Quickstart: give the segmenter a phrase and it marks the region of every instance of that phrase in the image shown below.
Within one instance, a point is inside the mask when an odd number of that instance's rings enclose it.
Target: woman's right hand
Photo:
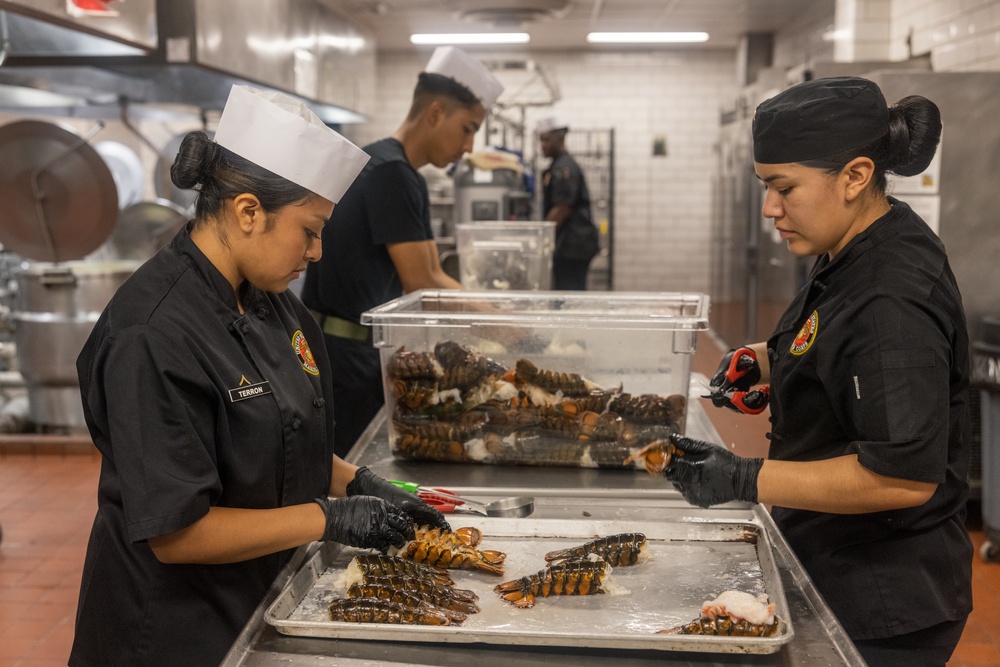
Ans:
[[[322,508],[326,517],[326,526],[322,539],[360,548],[372,548],[384,552],[391,546],[400,547],[407,541],[414,539],[413,519],[401,509],[384,500],[373,496],[358,495],[349,497],[335,498],[318,498],[314,501]]]

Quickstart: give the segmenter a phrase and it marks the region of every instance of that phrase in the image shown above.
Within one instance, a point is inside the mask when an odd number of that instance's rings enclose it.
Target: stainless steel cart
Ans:
[[[762,655],[738,655],[707,652],[636,650],[506,644],[390,641],[375,639],[334,639],[282,635],[264,620],[266,611],[296,575],[323,547],[317,543],[300,548],[280,575],[223,662],[224,667],[276,665],[348,665],[356,667],[419,665],[466,667],[473,665],[500,665],[518,667],[549,665],[603,665],[613,662],[619,667],[659,664],[714,665],[865,665],[862,659],[766,512],[746,504],[734,503],[704,511],[690,506],[660,478],[633,471],[572,468],[515,467],[399,461],[390,454],[384,413],[379,413],[347,458],[353,463],[366,465],[387,479],[414,480],[429,486],[444,486],[462,493],[487,498],[518,494],[533,495],[536,500],[533,518],[570,520],[583,514],[593,520],[618,519],[708,521],[722,517],[736,521],[757,517],[768,535],[795,635],[776,652]],[[687,428],[689,435],[719,442],[719,436],[696,400],[691,402]]]

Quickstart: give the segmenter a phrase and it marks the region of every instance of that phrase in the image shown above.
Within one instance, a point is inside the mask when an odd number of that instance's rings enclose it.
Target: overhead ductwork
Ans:
[[[370,35],[317,0],[134,0],[96,3],[65,0],[65,4],[27,0],[0,0],[0,29],[4,29],[3,61],[0,67],[0,110],[88,118],[116,117],[125,104],[136,117],[221,109],[234,82],[283,92],[306,101],[321,118],[331,123],[358,122],[371,112],[374,103],[375,45]],[[73,10],[74,3],[91,7],[102,4],[108,12]]]
[[[498,26],[516,26],[544,19],[557,18],[565,15],[570,5],[569,0],[453,0],[452,4],[457,15],[461,18],[472,21],[485,22]]]

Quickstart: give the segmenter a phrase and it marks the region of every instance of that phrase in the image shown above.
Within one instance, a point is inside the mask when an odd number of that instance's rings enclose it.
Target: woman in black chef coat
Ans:
[[[915,176],[929,165],[941,134],[938,107],[922,97],[907,97],[889,109],[876,84],[858,77],[813,80],[787,90],[758,106],[753,125],[755,171],[766,188],[763,210],[796,256],[818,255],[813,271],[767,341],[728,353],[713,380],[716,403],[751,412],[763,410],[770,381],[771,432],[768,460],[737,457],[723,448],[678,436],[673,440],[685,452],[664,473],[692,503],[703,506],[735,500],[770,504],[776,522],[866,660],[872,665],[944,665],[958,642],[971,607],[971,542],[964,526],[970,427],[967,402],[969,363],[968,340],[960,294],[940,240],[906,204],[887,195],[886,172]]]
[[[195,219],[123,285],[100,317],[77,362],[87,426],[103,458],[96,517],[86,557],[70,665],[218,665],[296,546],[320,539],[379,549],[411,539],[413,521],[445,525],[440,513],[368,471],[333,456],[330,377],[321,331],[312,316],[286,286],[320,254],[320,235],[334,205],[368,158],[291,99],[234,86],[213,142],[201,131],[186,136],[170,174],[176,186],[199,190]]]

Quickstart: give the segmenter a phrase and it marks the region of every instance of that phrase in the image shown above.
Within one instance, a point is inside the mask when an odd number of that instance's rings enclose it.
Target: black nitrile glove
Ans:
[[[320,505],[326,516],[326,527],[322,539],[360,548],[372,548],[384,552],[391,546],[400,547],[415,537],[412,520],[405,512],[382,499],[370,496],[356,496],[340,498],[318,498],[314,501]]]
[[[415,494],[404,490],[392,484],[370,471],[366,466],[361,466],[358,470],[354,478],[346,487],[347,497],[362,495],[375,496],[384,500],[405,511],[412,519],[417,524],[450,530],[450,526],[441,512],[426,503]]]
[[[757,503],[757,477],[765,459],[740,457],[720,446],[672,433],[669,440],[684,453],[674,456],[663,474],[682,494],[689,503],[704,508],[734,500]]]

